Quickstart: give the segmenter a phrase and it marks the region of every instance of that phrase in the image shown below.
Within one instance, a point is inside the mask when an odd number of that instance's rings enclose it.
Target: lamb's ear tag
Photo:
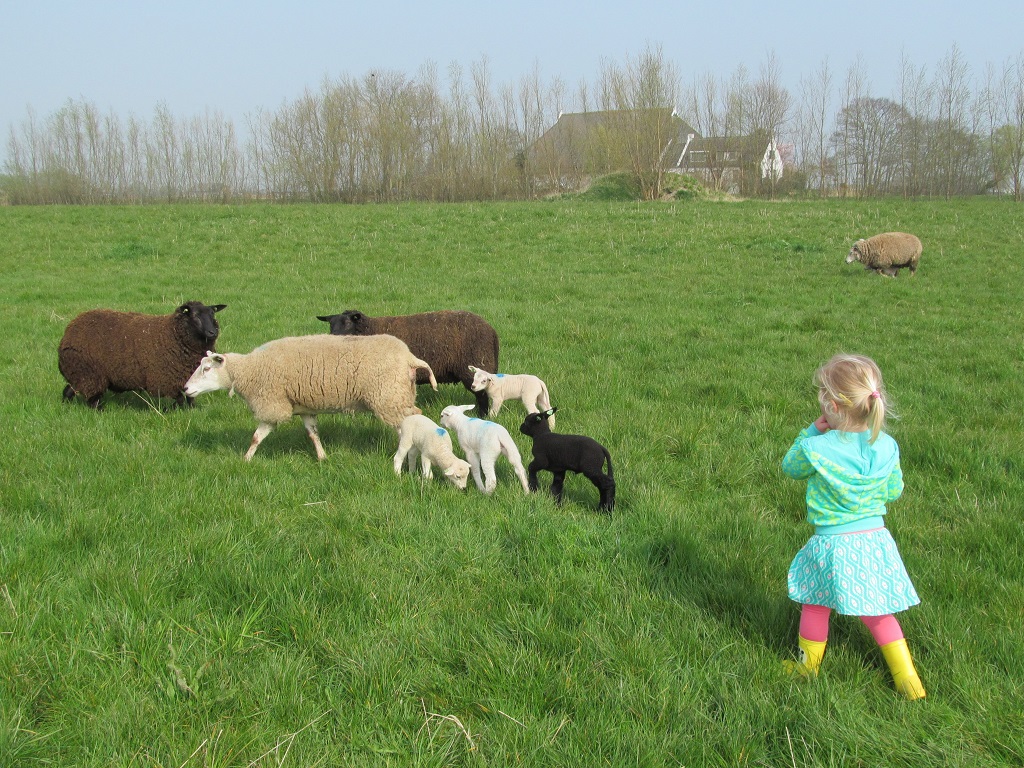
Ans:
[[[548,410],[544,412],[544,415],[548,417],[554,415],[557,410],[557,408],[549,408]]]

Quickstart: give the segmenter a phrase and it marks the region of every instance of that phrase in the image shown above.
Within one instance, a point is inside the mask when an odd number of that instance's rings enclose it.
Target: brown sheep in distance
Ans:
[[[911,234],[902,232],[888,232],[865,239],[860,239],[854,243],[846,258],[846,263],[857,261],[863,264],[864,268],[889,277],[896,277],[900,268],[909,268],[912,277],[916,272],[923,248],[920,239]]]
[[[486,391],[472,392],[473,376],[470,366],[490,371],[498,371],[499,340],[497,332],[483,317],[467,311],[445,310],[400,316],[386,316],[370,317],[356,310],[347,310],[339,314],[318,316],[317,319],[327,322],[333,335],[363,335],[390,334],[404,341],[413,354],[428,362],[439,383],[460,383],[475,396],[477,413],[484,418],[489,410],[490,399]],[[417,379],[418,384],[426,383],[425,375],[421,372]]]
[[[70,401],[79,393],[90,407],[101,410],[104,391],[122,392],[131,390],[144,391],[156,398],[172,398],[178,406],[191,404],[193,399],[184,394],[183,387],[208,350],[213,350],[220,329],[214,314],[227,306],[222,304],[209,306],[193,301],[181,305],[168,315],[155,315],[100,309],[87,311],[77,316],[68,324],[58,348],[58,368],[68,383],[63,392],[63,400]]]

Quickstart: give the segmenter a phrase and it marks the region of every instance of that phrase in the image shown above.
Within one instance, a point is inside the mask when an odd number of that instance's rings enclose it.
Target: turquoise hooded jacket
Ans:
[[[807,521],[815,526],[818,533],[835,533],[862,530],[867,526],[883,526],[887,503],[900,497],[904,487],[898,446],[894,439],[885,433],[880,433],[874,443],[869,442],[870,432],[845,432],[834,430],[822,433],[812,424],[800,433],[783,459],[782,468],[785,474],[795,479],[807,479]]]

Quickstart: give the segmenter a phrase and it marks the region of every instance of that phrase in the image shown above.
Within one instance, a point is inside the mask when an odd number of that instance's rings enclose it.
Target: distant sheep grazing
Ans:
[[[333,335],[360,335],[389,334],[403,340],[409,347],[413,354],[428,362],[440,384],[460,382],[470,391],[473,377],[468,368],[471,364],[488,370],[498,370],[499,340],[496,330],[479,315],[466,311],[444,310],[410,315],[369,317],[356,310],[347,310],[339,314],[316,317],[329,324]],[[475,392],[478,416],[487,416],[489,406],[487,392]],[[422,384],[427,380],[421,375],[417,383]]]
[[[863,264],[865,269],[872,270],[882,275],[896,277],[900,268],[908,268],[912,276],[916,273],[923,248],[920,239],[911,234],[900,232],[888,232],[865,239],[860,239],[854,243],[846,258],[846,263],[859,262]]]
[[[155,315],[99,309],[82,312],[68,324],[58,348],[58,369],[68,383],[63,392],[63,400],[70,401],[79,393],[93,409],[101,410],[104,391],[122,392],[133,390],[144,391],[156,398],[165,397],[173,399],[177,406],[192,405],[192,399],[183,392],[184,385],[208,350],[213,350],[220,330],[214,314],[226,308],[224,304],[209,305],[194,301],[181,305],[168,315]]]
[[[528,414],[552,408],[547,386],[539,377],[528,374],[514,374],[492,373],[470,365],[469,369],[473,374],[471,389],[475,392],[486,391],[492,401],[488,416],[495,416],[500,410],[502,404],[505,400],[518,399],[522,401]],[[554,426],[554,417],[551,416],[551,426]]]
[[[205,392],[229,389],[231,395],[237,392],[248,405],[259,423],[245,457],[249,461],[262,441],[275,427],[297,415],[301,417],[320,461],[325,458],[317,427],[317,414],[344,411],[369,410],[396,430],[406,416],[421,413],[415,406],[415,383],[417,369],[426,368],[432,385],[437,385],[427,363],[413,356],[404,342],[392,336],[340,337],[323,334],[284,338],[269,342],[246,354],[207,354],[185,386],[185,393],[192,398]]]
[[[505,455],[511,464],[525,492],[529,492],[528,482],[519,451],[507,430],[502,426],[494,422],[467,417],[465,412],[473,408],[473,405],[452,405],[444,408],[441,413],[440,420],[441,425],[455,432],[458,438],[460,446],[465,453],[470,464],[474,480],[479,490],[490,495],[496,488],[495,464],[499,455]]]
[[[460,489],[466,489],[471,464],[455,455],[451,438],[447,431],[424,415],[409,415],[398,426],[399,446],[394,458],[394,472],[401,475],[403,461],[407,458],[410,475],[415,472],[416,459],[420,458],[423,477],[429,480],[432,476],[432,465],[438,466],[447,480]]]
[[[538,471],[545,470],[553,474],[551,490],[558,505],[562,502],[564,477],[567,471],[583,474],[596,486],[600,493],[599,510],[610,514],[614,510],[615,498],[615,485],[611,458],[607,448],[588,436],[551,433],[548,422],[557,409],[552,408],[542,412],[527,415],[519,431],[533,439],[532,453],[534,457],[528,467],[530,491],[536,491],[539,486]],[[608,469],[607,474],[602,470],[606,461]]]

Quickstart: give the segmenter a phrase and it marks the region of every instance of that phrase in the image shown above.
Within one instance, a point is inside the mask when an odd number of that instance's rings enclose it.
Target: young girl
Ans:
[[[896,689],[911,700],[925,697],[925,690],[913,664],[901,627],[893,614],[920,603],[890,532],[885,527],[886,503],[899,498],[904,486],[897,443],[883,431],[887,403],[880,370],[870,358],[840,353],[815,372],[822,415],[799,434],[783,460],[782,469],[790,478],[807,480],[807,521],[815,526],[814,534],[793,560],[788,573],[789,597],[802,605],[799,633],[799,663],[788,662],[789,670],[805,675],[816,674],[824,654],[831,611],[860,617],[878,644],[893,676]]]

